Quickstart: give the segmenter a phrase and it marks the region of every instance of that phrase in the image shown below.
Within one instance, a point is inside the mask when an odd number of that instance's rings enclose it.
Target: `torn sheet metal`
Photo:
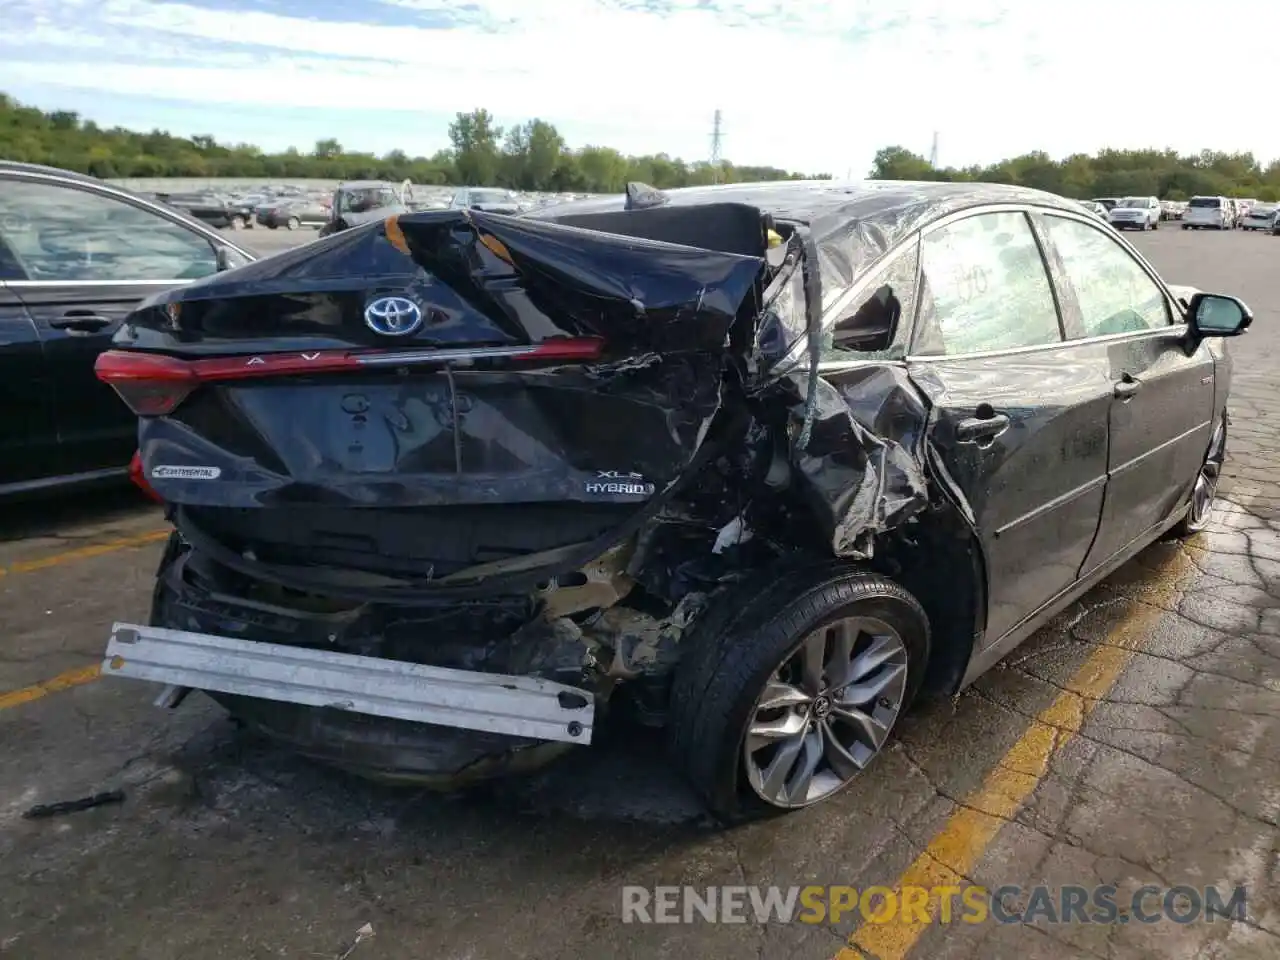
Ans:
[[[528,219],[473,211],[431,211],[390,218],[156,294],[130,315],[117,345],[189,355],[257,354],[268,341],[271,350],[318,350],[387,347],[389,339],[366,326],[364,312],[370,299],[394,293],[417,304],[424,322],[412,334],[394,339],[397,349],[541,343],[555,337],[602,337],[612,360],[644,353],[723,349],[741,306],[755,288],[766,244],[760,231],[736,253],[632,238]]]
[[[798,372],[791,375],[796,401],[791,408],[792,455],[806,498],[818,518],[833,554],[841,557],[870,558],[874,536],[904,523],[928,506],[928,489],[924,470],[926,410],[917,390],[911,385],[904,368],[896,365],[870,365],[841,373],[835,382]],[[807,445],[799,444],[810,408],[812,419]],[[803,401],[816,384],[812,407]]]

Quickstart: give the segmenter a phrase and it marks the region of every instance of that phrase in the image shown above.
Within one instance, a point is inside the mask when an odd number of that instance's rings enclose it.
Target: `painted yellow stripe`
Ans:
[[[95,681],[100,677],[100,664],[95,664],[88,667],[77,668],[58,675],[52,678],[27,687],[0,694],[0,711],[25,704],[63,690]]]
[[[1186,555],[1180,554],[1161,573],[1159,583],[1152,584],[1142,606],[1113,629],[1103,644],[1095,649],[1066,684],[1064,690],[1030,725],[975,791],[964,802],[898,880],[893,888],[899,895],[904,887],[935,887],[957,885],[970,875],[1004,823],[1015,816],[1048,772],[1052,756],[1081,729],[1085,718],[1111,689],[1161,616],[1183,581],[1195,571]],[[836,960],[904,960],[930,924],[913,919],[861,925],[851,936],[848,945],[836,955]],[[930,923],[938,911],[936,898],[927,905]]]
[[[125,549],[139,547],[166,539],[171,532],[166,529],[86,546],[33,560],[16,562],[7,567],[0,567],[0,576],[32,572],[58,566],[75,561],[95,557]]]

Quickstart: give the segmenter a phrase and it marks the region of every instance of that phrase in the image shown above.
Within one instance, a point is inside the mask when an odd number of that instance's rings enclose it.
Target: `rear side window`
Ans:
[[[877,269],[857,299],[847,307],[833,323],[823,331],[822,358],[828,360],[902,359],[906,351],[906,340],[910,319],[914,315],[918,257],[917,247],[913,246]],[[887,349],[869,351],[854,333],[875,329],[894,329],[896,334]]]
[[[1046,214],[1044,221],[1049,239],[1060,256],[1067,279],[1075,293],[1083,320],[1082,336],[1087,337],[1142,331],[1168,326],[1171,322],[1167,301],[1161,288],[1125,248],[1108,235],[1084,222]]]
[[[1061,341],[1058,314],[1041,253],[1025,216],[1015,212],[984,214],[966,218],[925,235],[921,248],[920,312],[911,353],[918,355],[953,355],[1056,343]]]

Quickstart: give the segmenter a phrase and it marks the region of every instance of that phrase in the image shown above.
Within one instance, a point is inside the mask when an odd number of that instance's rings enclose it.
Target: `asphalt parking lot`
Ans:
[[[221,232],[234,242],[248,249],[259,256],[268,256],[317,239],[319,232],[318,228],[305,226],[293,231],[283,228],[272,229],[259,225],[254,227],[237,231],[224,228]]]
[[[1072,607],[957,700],[922,704],[901,724],[895,743],[851,789],[815,809],[728,832],[714,831],[648,739],[639,733],[574,756],[543,774],[458,798],[373,786],[307,763],[237,728],[210,702],[195,696],[173,713],[153,707],[151,687],[97,679],[95,669],[113,620],[144,620],[164,530],[159,511],[128,491],[0,511],[0,956],[148,960],[287,957],[368,960],[531,958],[847,958],[975,960],[1062,958],[1274,958],[1280,955],[1280,419],[1280,239],[1260,234],[1185,232],[1168,223],[1157,233],[1131,236],[1169,281],[1242,296],[1256,311],[1254,329],[1232,347],[1236,361],[1229,457],[1213,528],[1190,543],[1158,543]],[[1245,918],[1187,923],[857,923],[854,913],[819,923],[623,924],[623,885],[935,886],[968,882],[986,885],[1116,885],[1121,903],[1141,885],[1247,888]],[[122,789],[125,802],[41,821],[22,818],[29,807]],[[239,239],[264,254],[315,235],[254,229]],[[373,938],[353,943],[366,923]]]

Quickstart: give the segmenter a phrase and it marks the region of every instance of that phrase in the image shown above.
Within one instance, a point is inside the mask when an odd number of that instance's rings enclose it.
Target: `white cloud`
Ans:
[[[977,163],[1040,147],[1056,155],[1108,146],[1251,149],[1267,158],[1280,154],[1280,134],[1258,104],[1271,79],[1269,58],[1245,56],[1247,37],[1232,24],[1249,24],[1249,36],[1277,36],[1280,6],[1220,0],[1208,8],[1182,0],[1089,0],[1051,5],[1042,0],[958,3],[948,0],[723,0],[712,10],[693,0],[394,0],[352,0],[346,22],[146,0],[38,0],[25,14],[0,11],[0,83],[81,88],[112,95],[187,100],[207,118],[215,106],[234,124],[234,107],[267,103],[330,109],[394,109],[441,115],[484,105],[503,118],[544,117],[579,135],[635,152],[664,150],[691,158],[706,155],[711,111],[725,111],[725,154],[738,162],[773,163],[795,169],[862,172],[877,147],[899,142],[924,153],[936,128],[944,162]],[[405,130],[406,148],[439,143],[444,131]],[[1210,62],[1203,36],[1221,31],[1229,45]],[[387,25],[392,13],[401,21],[420,16],[420,26]],[[452,26],[430,26],[452,13]]]

